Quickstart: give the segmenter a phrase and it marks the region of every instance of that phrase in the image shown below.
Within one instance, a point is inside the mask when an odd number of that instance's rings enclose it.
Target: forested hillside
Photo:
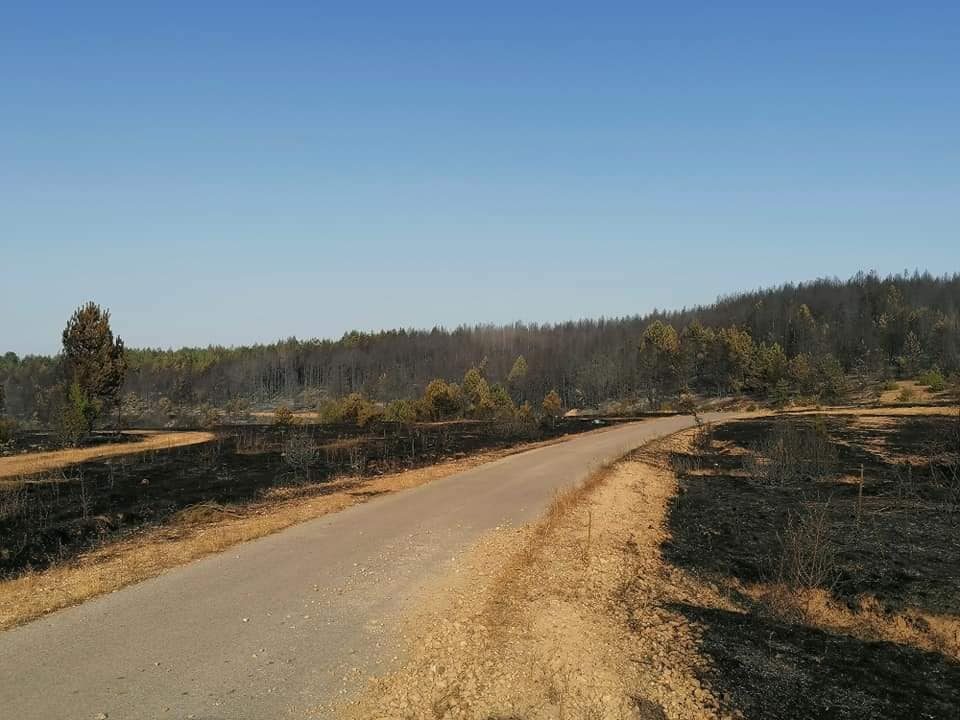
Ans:
[[[566,406],[584,406],[615,398],[644,398],[654,404],[684,389],[717,396],[735,392],[840,397],[855,377],[912,377],[935,368],[947,374],[960,370],[960,275],[913,274],[881,278],[874,274],[860,274],[846,281],[823,279],[723,297],[712,305],[615,319],[583,320],[559,324],[461,327],[454,330],[397,330],[370,334],[351,331],[339,340],[290,340],[248,347],[185,348],[178,350],[127,349],[128,372],[122,393],[132,402],[187,406],[207,403],[221,408],[232,402],[255,403],[283,399],[314,406],[321,398],[360,393],[377,402],[419,396],[435,377],[459,382],[467,370],[477,365],[491,384],[502,382],[516,398],[538,401],[555,388]],[[8,414],[44,422],[46,401],[60,377],[57,357],[21,357],[8,353],[0,361],[0,375]]]

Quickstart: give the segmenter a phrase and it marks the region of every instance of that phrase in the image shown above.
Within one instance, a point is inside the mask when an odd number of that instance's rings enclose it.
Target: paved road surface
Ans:
[[[387,668],[395,653],[386,641],[392,621],[416,600],[418,591],[441,572],[445,562],[497,525],[526,523],[542,512],[556,490],[580,481],[603,460],[617,457],[649,440],[691,425],[690,417],[670,417],[625,425],[511,456],[417,488],[385,496],[201,560],[161,576],[0,634],[0,716],[14,720],[91,720],[104,712],[112,720],[191,717],[200,720],[233,720],[302,717],[305,710],[335,701],[352,686],[344,681]]]

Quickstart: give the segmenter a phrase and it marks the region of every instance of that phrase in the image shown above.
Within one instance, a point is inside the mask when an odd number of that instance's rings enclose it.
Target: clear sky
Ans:
[[[960,2],[663,3],[411,2],[6,3],[0,17],[0,351],[53,352],[70,311],[87,298],[108,306],[127,345],[239,344],[287,337],[339,336],[344,330],[624,315],[709,301],[721,292],[873,268],[883,273],[919,268],[939,273],[960,269]]]

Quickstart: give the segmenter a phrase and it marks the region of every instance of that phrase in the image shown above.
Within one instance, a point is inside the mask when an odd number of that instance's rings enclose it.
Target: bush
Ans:
[[[432,420],[443,420],[456,415],[463,410],[463,394],[459,386],[455,384],[447,384],[443,379],[435,379],[428,384],[421,401],[422,411],[426,417]]]
[[[318,418],[321,423],[330,424],[345,423],[363,427],[383,415],[382,409],[377,405],[359,393],[353,393],[339,400],[333,399],[327,399],[322,402],[318,411]]]
[[[820,506],[814,506],[789,515],[783,530],[779,535],[780,555],[777,561],[777,579],[795,589],[810,590],[815,588],[832,589],[839,578],[839,559],[837,550],[830,538],[831,531],[827,503]]]
[[[392,401],[386,408],[384,412],[384,420],[397,423],[404,425],[409,425],[415,422],[417,418],[417,410],[416,403],[410,400],[404,399]]]
[[[331,398],[326,398],[320,402],[317,412],[318,421],[323,424],[337,424],[342,422],[343,414],[342,404],[338,400]]]
[[[831,475],[835,472],[839,462],[838,448],[830,442],[824,425],[808,427],[789,420],[776,422],[773,432],[753,447],[753,452],[745,457],[745,468],[755,477],[766,482],[781,485],[807,478],[816,479]]]
[[[899,393],[897,397],[898,401],[903,402],[910,402],[916,399],[917,395],[915,388],[908,386],[904,386]]]
[[[286,404],[281,404],[275,408],[273,419],[273,425],[280,427],[288,427],[294,425],[296,421],[296,419],[291,409]]]
[[[358,427],[364,427],[373,420],[382,416],[382,411],[380,407],[359,393],[352,393],[341,401],[341,421],[354,424]]]
[[[319,460],[320,452],[313,439],[307,432],[292,432],[284,443],[283,460],[299,477],[309,478],[311,468]]]
[[[493,421],[492,429],[495,435],[504,438],[510,438],[533,439],[539,436],[539,428],[537,419],[532,407],[529,402],[525,402],[518,408],[512,412],[500,411]]]
[[[938,368],[933,368],[920,376],[918,379],[918,384],[926,387],[932,392],[943,392],[946,388],[946,379]]]

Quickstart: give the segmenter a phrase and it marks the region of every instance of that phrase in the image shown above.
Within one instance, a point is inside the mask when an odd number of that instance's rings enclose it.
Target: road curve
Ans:
[[[240,720],[303,716],[304,711],[341,699],[353,680],[384,668],[394,656],[385,635],[402,612],[417,600],[418,592],[442,570],[445,562],[497,525],[524,523],[538,516],[557,490],[580,482],[598,465],[648,441],[692,425],[691,417],[657,418],[612,428],[505,458],[429,484],[379,498],[214,555],[139,584],[0,634],[0,706],[3,716],[20,720],[58,720],[168,718],[206,720]]]

